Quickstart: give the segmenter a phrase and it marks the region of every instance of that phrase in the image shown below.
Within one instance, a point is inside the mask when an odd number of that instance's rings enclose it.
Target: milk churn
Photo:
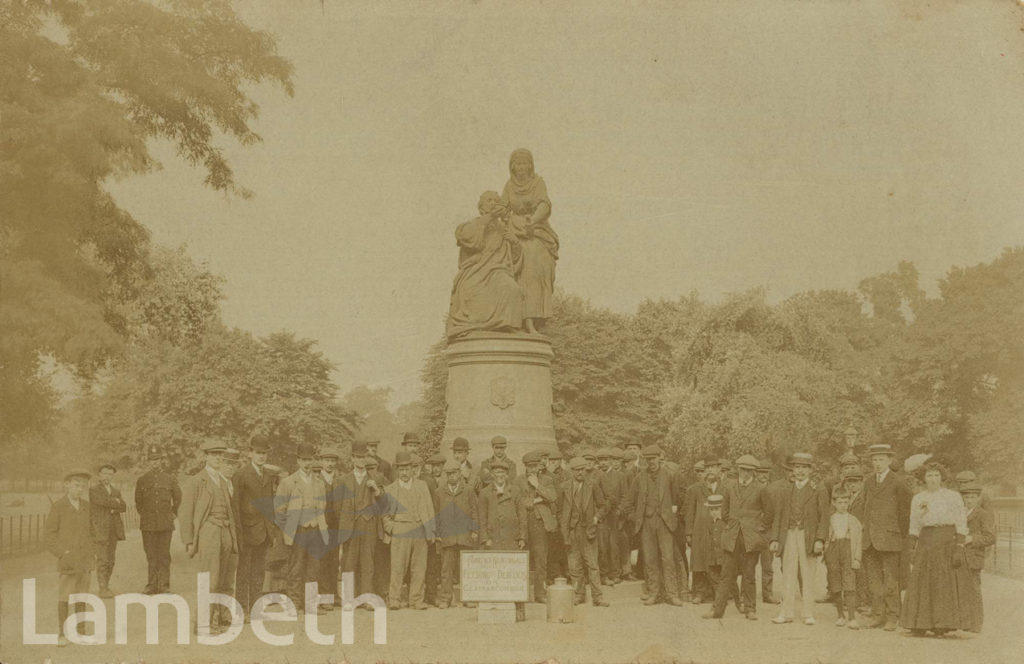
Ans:
[[[564,577],[557,577],[553,585],[547,587],[547,621],[555,623],[573,623],[573,607],[574,590]]]

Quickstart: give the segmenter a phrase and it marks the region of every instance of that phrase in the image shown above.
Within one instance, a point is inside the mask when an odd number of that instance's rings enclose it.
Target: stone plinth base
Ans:
[[[550,341],[542,335],[475,333],[449,343],[447,351],[448,371],[446,424],[442,442],[442,453],[450,457],[450,446],[453,439],[461,436],[470,442],[470,459],[474,464],[491,455],[490,440],[497,435],[504,435],[509,442],[507,456],[516,462],[518,470],[522,470],[521,460],[524,453],[533,450],[557,450],[551,409],[552,401],[551,360],[553,356]]]

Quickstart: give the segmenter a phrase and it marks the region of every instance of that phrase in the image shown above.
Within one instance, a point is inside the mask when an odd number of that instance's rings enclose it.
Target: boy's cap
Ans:
[[[752,455],[747,454],[741,456],[736,462],[736,467],[750,470],[756,470],[759,464],[758,460]]]
[[[502,435],[498,435],[492,438],[491,443],[492,448],[503,447],[507,447],[508,443],[506,438]]]
[[[65,482],[76,477],[81,477],[87,480],[91,477],[91,473],[87,470],[83,468],[73,468],[65,474],[63,479]]]

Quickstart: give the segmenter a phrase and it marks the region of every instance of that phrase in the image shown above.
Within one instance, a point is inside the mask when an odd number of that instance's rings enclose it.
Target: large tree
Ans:
[[[249,195],[236,181],[218,143],[222,135],[249,145],[261,139],[249,126],[259,110],[245,90],[251,84],[272,81],[291,94],[291,65],[277,54],[274,39],[241,23],[227,0],[0,0],[0,198],[0,326],[5,332],[0,349],[0,401],[21,415],[0,430],[3,439],[43,430],[52,419],[52,396],[37,377],[42,358],[49,356],[87,379],[121,351],[127,324],[117,307],[132,299],[149,272],[149,234],[142,224],[117,205],[103,185],[110,178],[145,172],[156,166],[148,147],[152,138],[172,142],[181,157],[205,169],[205,182],[214,189]]]

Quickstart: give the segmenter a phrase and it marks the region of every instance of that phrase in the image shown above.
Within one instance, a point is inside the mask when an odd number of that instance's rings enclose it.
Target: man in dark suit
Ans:
[[[265,469],[270,447],[268,438],[258,434],[251,442],[251,458],[231,477],[239,512],[239,525],[240,535],[238,561],[236,573],[236,596],[246,614],[246,620],[255,600],[262,594],[265,572],[267,551],[273,541],[275,528],[273,509],[275,477]]]
[[[545,583],[547,578],[549,533],[558,529],[557,519],[555,515],[558,493],[551,479],[541,473],[542,460],[539,452],[531,451],[523,456],[524,474],[513,482],[518,489],[521,517],[526,533],[526,539],[530,552],[530,561],[535,573],[534,592],[534,601],[541,603],[546,601]]]
[[[91,517],[96,545],[98,593],[98,597],[109,598],[114,596],[109,587],[109,582],[115,562],[116,548],[117,542],[125,539],[124,526],[122,515],[126,510],[126,504],[122,497],[119,489],[110,483],[117,470],[112,464],[106,463],[99,468],[98,476],[99,482],[90,489],[89,500]]]
[[[590,585],[593,605],[603,607],[610,606],[602,597],[597,546],[597,525],[605,515],[607,508],[603,494],[599,486],[587,477],[588,462],[576,456],[570,462],[571,479],[567,482],[559,511],[560,524],[563,538],[568,548],[568,565],[575,590],[574,604],[582,604],[586,598],[586,582]]]
[[[197,560],[197,573],[209,572],[210,589],[215,592],[226,585],[226,579],[234,580],[237,562],[238,534],[235,510],[233,503],[233,488],[229,488],[230,481],[221,473],[226,464],[223,458],[228,450],[227,446],[214,439],[209,439],[203,444],[206,466],[187,480],[182,490],[182,502],[179,514],[180,535],[188,556]],[[197,634],[207,636],[227,629],[231,621],[226,615],[226,607],[212,604],[209,614],[198,614],[196,626]]]
[[[623,507],[623,512],[630,521],[633,534],[639,534],[643,555],[647,593],[642,602],[646,605],[653,605],[661,601],[677,606],[682,605],[679,595],[679,582],[675,557],[674,533],[678,525],[678,506],[680,494],[676,475],[662,465],[660,447],[651,445],[642,449],[646,468],[637,475],[631,485],[631,492]]]
[[[722,486],[724,527],[722,531],[721,545],[725,554],[722,569],[722,580],[716,589],[712,617],[717,618],[722,616],[728,601],[730,588],[734,586],[737,573],[742,575],[740,606],[747,619],[756,620],[756,590],[755,569],[761,551],[767,548],[767,534],[772,524],[773,517],[770,506],[764,495],[764,486],[753,478],[759,463],[752,455],[743,455],[736,462],[738,479],[724,481]]]
[[[352,597],[374,592],[375,554],[380,523],[376,500],[382,495],[385,480],[375,473],[367,470],[367,465],[371,457],[366,443],[357,441],[352,443],[351,458],[353,470],[341,477],[339,483],[333,491],[333,499],[340,500],[338,530],[339,543],[342,547],[342,570],[353,574],[354,589]]]
[[[597,453],[598,468],[595,472],[595,479],[600,485],[608,504],[608,513],[605,519],[599,524],[598,541],[599,561],[602,585],[614,585],[620,582],[621,568],[619,553],[618,524],[623,504],[627,497],[625,492],[627,488],[624,474],[616,468],[619,464],[610,448],[602,448]]]
[[[453,588],[461,549],[473,549],[477,543],[479,524],[477,494],[467,483],[463,477],[461,464],[457,461],[453,460],[445,463],[445,480],[438,489],[438,510],[436,516],[438,541],[436,545],[440,552],[441,564],[441,578],[438,594],[437,608],[445,609],[451,606],[454,596]]]
[[[778,624],[793,622],[795,598],[799,580],[802,603],[802,617],[805,624],[813,626],[816,622],[814,617],[813,574],[809,559],[822,554],[829,524],[829,504],[828,495],[824,487],[810,482],[812,459],[810,453],[796,452],[789,458],[794,475],[794,481],[787,490],[779,494],[772,527],[770,548],[773,553],[783,555],[783,576],[784,590],[780,613],[772,622]]]
[[[899,583],[900,556],[909,527],[909,512],[912,495],[907,483],[890,470],[890,464],[894,454],[890,445],[876,443],[867,450],[874,470],[865,481],[864,490],[863,534],[862,545],[867,578],[871,593],[873,621],[871,627],[883,627],[888,631],[896,631],[900,610]]]
[[[151,468],[136,481],[134,500],[139,517],[139,525],[148,566],[147,584],[144,593],[150,595],[169,592],[170,544],[174,523],[182,498],[181,489],[176,479],[169,471],[166,455],[160,447],[150,446],[148,456]]]
[[[341,476],[338,470],[339,453],[333,449],[325,448],[319,452],[321,467],[320,475],[325,487],[325,517],[328,528],[328,543],[325,554],[318,564],[318,579],[321,592],[334,594],[333,606],[341,606],[341,596],[338,590],[338,583],[340,567],[340,554],[342,545],[339,530],[341,500],[335,491],[341,484]]]

